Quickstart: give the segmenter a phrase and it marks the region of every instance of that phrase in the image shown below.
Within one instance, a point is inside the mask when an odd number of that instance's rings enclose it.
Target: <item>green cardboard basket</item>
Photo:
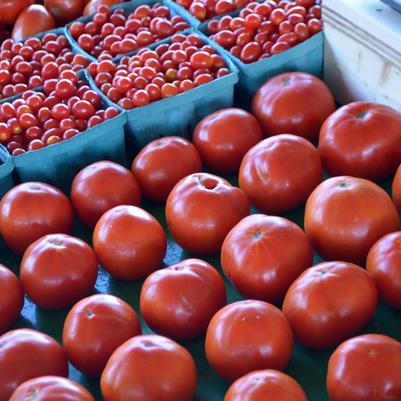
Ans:
[[[14,166],[10,155],[4,146],[0,145],[0,198],[9,190],[14,186],[14,181],[13,176]]]

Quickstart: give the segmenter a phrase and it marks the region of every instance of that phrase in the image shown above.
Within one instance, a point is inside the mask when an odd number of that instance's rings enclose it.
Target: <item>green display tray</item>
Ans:
[[[297,380],[303,387],[310,401],[329,401],[325,386],[327,363],[333,350],[321,351],[314,351],[307,349],[296,343],[292,358],[286,372]],[[229,384],[219,377],[208,364],[204,352],[204,337],[196,340],[182,343],[192,354],[196,362],[198,373],[198,384],[195,401],[222,401]],[[51,312],[35,306],[30,300],[26,298],[23,310],[19,319],[11,328],[31,327],[48,334],[61,342],[61,338],[64,320],[68,311]],[[112,278],[100,268],[100,270],[94,293],[110,293],[120,297],[132,305],[139,314],[139,296],[142,282],[123,282]],[[380,304],[369,326],[364,329],[363,333],[382,333],[393,337],[401,341],[401,311],[389,308],[385,305]],[[142,206],[158,219],[166,230],[168,237],[168,245],[167,254],[164,260],[164,266],[170,265],[194,255],[189,254],[181,249],[172,239],[166,228],[164,213],[164,205],[152,203],[143,202]],[[102,400],[99,388],[99,382],[82,374],[70,365],[70,378],[83,384],[94,396],[98,401]],[[18,275],[20,258],[9,251],[4,243],[0,241],[0,262],[9,267]],[[76,221],[74,227],[73,234],[91,243],[91,232],[85,229],[80,222]],[[302,226],[304,209],[302,207],[284,216],[288,218]],[[226,279],[226,285],[228,292],[228,303],[243,299]],[[222,273],[218,255],[204,258]],[[150,333],[150,330],[142,320],[143,333]],[[390,182],[386,182],[383,186],[389,191]],[[315,263],[321,262],[319,258],[315,256]],[[236,184],[236,180],[231,177],[230,181]]]

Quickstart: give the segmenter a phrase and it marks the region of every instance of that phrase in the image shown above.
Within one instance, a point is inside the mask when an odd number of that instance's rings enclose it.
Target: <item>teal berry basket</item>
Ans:
[[[4,146],[0,145],[0,198],[14,186],[14,176],[13,178],[14,165],[11,157],[8,152]]]

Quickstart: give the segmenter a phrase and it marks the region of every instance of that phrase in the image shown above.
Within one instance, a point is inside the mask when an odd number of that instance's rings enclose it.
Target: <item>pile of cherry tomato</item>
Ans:
[[[124,56],[118,64],[110,60],[91,63],[88,68],[97,86],[111,101],[128,110],[137,107],[144,106],[155,101],[182,93],[230,73],[223,58],[215,52],[214,48],[205,44],[201,38],[195,34],[177,34],[172,37],[171,43],[160,44],[154,50],[142,49],[135,55],[130,57]]]
[[[252,2],[239,12],[238,17],[225,16],[220,19],[214,19],[208,23],[208,32],[217,43],[245,63],[252,63],[282,52],[304,41],[322,30],[321,11],[320,1],[314,0],[282,0],[278,2],[273,0],[266,0],[262,3]]]
[[[108,6],[100,6],[89,22],[85,23],[81,22],[73,22],[69,28],[72,37],[76,39],[78,44],[82,50],[101,60],[110,59],[120,54],[124,54],[132,52],[142,47],[151,45],[153,43],[168,37],[179,31],[189,28],[188,23],[180,16],[172,16],[169,9],[165,6],[157,3],[152,6],[146,5],[141,5],[128,15],[121,9],[117,9],[112,12]]]

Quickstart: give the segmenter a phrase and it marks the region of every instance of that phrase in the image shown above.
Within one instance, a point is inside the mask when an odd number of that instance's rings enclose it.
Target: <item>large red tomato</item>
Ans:
[[[126,168],[116,163],[109,161],[99,161],[88,166],[81,170],[73,180],[71,191],[71,200],[74,208],[79,217],[85,224],[88,228],[93,228],[102,215],[107,211],[116,206],[123,205],[130,205],[139,206],[141,199],[141,195],[138,183],[134,175]]]
[[[183,138],[173,136],[158,139],[151,142],[143,148],[135,158],[132,164],[132,170],[139,182],[142,191],[145,197],[152,200],[160,202],[164,202],[175,185],[183,178],[193,173],[200,172],[202,167],[202,162],[199,154],[195,147],[188,141]]]
[[[291,286],[286,294],[283,306],[283,312],[289,321],[294,334],[302,344],[310,348],[321,349],[332,347],[353,335],[366,326],[375,312],[378,300],[378,295],[374,280],[367,271],[356,265],[344,262],[325,262],[317,265],[305,271]]]
[[[91,0],[86,6],[83,12],[83,16],[88,16],[94,14],[97,10],[97,8],[101,5],[106,5],[110,7],[123,2],[125,0]]]
[[[387,336],[376,334],[367,334],[350,339],[341,344],[332,355],[328,363],[327,388],[331,401],[399,401],[401,397],[401,343]]]
[[[401,164],[398,168],[392,183],[392,197],[394,202],[400,214],[401,212]]]
[[[321,155],[325,169],[332,175],[348,175],[375,180],[382,179],[394,173],[401,162],[401,114],[387,106],[368,102],[354,102],[339,109],[326,120],[320,132],[318,149]]]
[[[244,110],[235,108],[229,108],[217,111],[209,115],[199,122],[193,134],[193,142],[200,154],[205,164],[218,173],[237,173],[243,158],[247,151],[263,139],[263,132],[258,122],[254,116]]]
[[[44,0],[44,5],[58,22],[65,23],[73,20],[79,18],[82,14],[85,4],[85,0]]]
[[[21,11],[30,5],[34,3],[34,0],[0,0],[0,22],[6,24],[10,25],[14,24],[14,23]]]
[[[273,303],[281,302],[291,284],[304,270],[312,265],[313,259],[313,251],[305,234],[299,226],[285,218],[255,214],[245,218],[230,231],[223,243],[221,253],[221,265],[226,275],[237,290],[247,298],[258,299]]]
[[[145,281],[142,287],[140,299],[140,307],[143,318],[152,330],[168,337],[185,340],[197,337],[204,334],[212,317],[226,302],[226,291],[223,279],[213,266],[199,259],[187,259],[167,268],[152,273]]]
[[[36,399],[39,401],[94,401],[94,399],[90,393],[81,385],[68,379],[54,376],[43,376],[26,381],[17,388],[11,397],[9,401],[35,401]]]
[[[301,136],[307,139],[312,140],[318,136],[321,126],[329,115],[335,111],[335,102],[333,97],[325,83],[316,77],[306,73],[300,72],[289,72],[277,76],[270,79],[264,84],[259,89],[254,98],[252,104],[252,111],[263,127],[267,136],[282,134],[292,134]]]
[[[80,301],[71,309],[66,318],[63,331],[63,343],[68,358],[81,372],[94,377],[100,376],[108,360],[113,352],[122,344],[130,338],[141,334],[141,328],[140,321],[136,313],[131,306],[122,300],[114,296],[105,294],[96,294]]]
[[[68,374],[68,368],[67,359],[63,349],[55,340],[48,336],[35,330],[27,329],[18,329],[6,333],[0,337],[0,401],[9,401],[11,395],[19,385],[32,378],[49,375],[62,376],[66,377]]]
[[[114,277],[124,280],[135,280],[144,277],[160,267],[166,252],[167,244],[166,236],[160,224],[154,217],[144,210],[135,206],[117,206],[104,214],[96,225],[93,236],[93,245],[97,256],[102,266]]]
[[[246,195],[238,188],[233,186],[223,178],[208,173],[196,173],[188,176],[180,181],[174,188],[167,199],[166,208],[166,217],[168,226],[176,242],[187,251],[195,253],[210,254],[218,252],[225,237],[233,226],[250,213],[249,205]]]
[[[22,284],[12,271],[0,264],[0,334],[6,331],[10,324],[14,322],[18,317],[22,309],[24,301],[24,292]]]
[[[55,28],[56,27],[54,19],[52,15],[43,5],[37,4],[32,4],[21,12],[15,22],[12,33],[12,38],[15,42],[19,42],[28,37],[36,35],[39,33],[47,31]]]
[[[394,307],[401,309],[401,232],[399,231],[385,236],[375,243],[368,254],[366,266],[367,270],[371,273],[376,283],[380,297],[383,301]]]
[[[46,234],[55,233],[70,233],[73,221],[73,211],[69,199],[58,189],[50,185],[38,182],[30,182],[18,185],[9,191],[2,199],[0,203],[0,231],[4,240],[11,249],[17,253],[23,253],[26,248],[32,243]]]
[[[205,345],[206,356],[209,362],[216,371],[227,380],[233,381],[246,374],[259,369],[271,369],[284,370],[289,362],[293,347],[293,337],[289,323],[281,311],[274,306],[263,301],[247,300],[233,303],[222,308],[212,319],[207,330]]]
[[[262,370],[250,373],[240,378],[231,385],[225,396],[224,401],[308,401],[308,400],[301,386],[291,377],[279,371],[273,370]]]
[[[400,219],[396,209],[387,193],[373,182],[360,178],[342,176],[329,179],[320,184],[311,195],[306,203],[305,216],[305,231],[311,242],[313,248],[326,260],[342,260],[364,265],[370,247],[385,234],[398,230],[400,225]]]
[[[246,154],[241,164],[239,179],[240,188],[244,191],[253,205],[264,213],[278,214],[289,211],[305,202],[310,194],[321,181],[323,172],[320,156],[316,148],[308,141],[303,138],[292,135],[279,135],[266,139],[255,146]]]
[[[110,358],[101,376],[101,390],[105,401],[145,401],[149,400],[166,401],[192,401],[195,393],[197,376],[195,364],[192,357],[184,347],[165,337],[154,335],[143,335],[132,338],[119,347]]]
[[[83,241],[65,234],[52,234],[43,237],[30,245],[24,254],[21,264],[20,275],[22,283],[27,294],[37,305],[49,309],[62,309],[72,305],[90,293],[96,281],[98,270],[97,258],[92,248]]]

